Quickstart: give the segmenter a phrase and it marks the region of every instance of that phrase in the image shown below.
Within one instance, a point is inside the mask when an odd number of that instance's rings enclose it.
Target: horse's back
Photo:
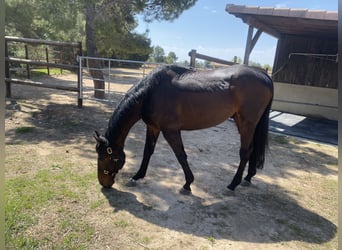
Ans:
[[[273,84],[271,79],[268,75],[264,70],[260,68],[243,65],[232,65],[234,66],[223,67],[218,69],[212,70],[182,70],[183,74],[176,75],[172,80],[172,84],[176,87],[184,91],[206,91],[213,92],[222,90],[230,88],[233,83],[234,86],[241,85],[252,84],[259,83],[269,88],[269,89],[273,89]]]
[[[257,69],[245,66],[238,65],[214,70],[193,70],[179,67],[175,72],[172,68],[167,68],[163,77],[163,71],[159,71],[158,79],[159,83],[152,89],[148,99],[145,103],[144,114],[144,120],[148,122],[152,122],[158,126],[171,128],[188,130],[205,128],[217,125],[249,105],[253,110],[254,103],[261,102],[266,102],[264,92],[267,91],[267,74]],[[176,72],[183,72],[183,74],[179,74]]]

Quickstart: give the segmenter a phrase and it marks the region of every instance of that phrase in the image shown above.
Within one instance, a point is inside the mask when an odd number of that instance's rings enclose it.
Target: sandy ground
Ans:
[[[193,194],[187,197],[178,193],[184,182],[184,175],[174,155],[162,136],[160,137],[150,163],[146,178],[138,183],[136,187],[126,186],[127,181],[137,170],[141,161],[144,143],[145,125],[139,121],[131,130],[125,144],[126,164],[117,177],[113,189],[103,191],[95,178],[88,192],[89,200],[103,200],[102,205],[89,211],[80,204],[70,204],[70,209],[78,209],[84,220],[95,228],[93,237],[89,244],[89,249],[337,249],[337,147],[287,137],[271,136],[270,148],[264,169],[258,172],[251,187],[238,186],[233,196],[226,196],[223,192],[234,176],[238,163],[239,137],[234,123],[230,120],[210,129],[182,133],[184,143],[190,166],[195,176],[195,181],[192,185]],[[77,99],[76,94],[61,91],[14,85],[13,90],[13,100],[7,102],[6,121],[6,157],[11,157],[23,150],[37,156],[36,161],[52,154],[65,154],[72,155],[72,161],[79,162],[82,166],[82,171],[87,173],[96,171],[96,154],[94,150],[95,142],[91,135],[95,129],[104,132],[115,103],[100,102],[84,99],[84,109],[77,108]],[[23,126],[35,126],[36,133],[28,138],[16,138],[15,129]],[[51,82],[64,82],[72,80],[74,76],[69,75],[42,79]],[[41,216],[39,225],[43,225],[47,220],[54,221],[54,215],[45,211]],[[31,234],[43,235],[50,231],[37,226],[29,230]],[[5,171],[6,179],[19,175],[20,171],[13,172],[8,166]],[[67,122],[77,124],[77,130],[61,129]],[[37,171],[34,163],[28,171]],[[23,139],[25,142],[24,147],[17,149]],[[118,221],[125,221],[125,226],[118,226]],[[117,95],[117,101],[122,97]],[[123,91],[128,88],[125,84]]]

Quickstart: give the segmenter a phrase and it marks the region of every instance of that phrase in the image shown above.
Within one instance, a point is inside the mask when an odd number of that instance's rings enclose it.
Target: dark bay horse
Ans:
[[[112,186],[115,180],[115,176],[125,163],[124,142],[131,128],[141,118],[147,126],[143,160],[137,173],[132,178],[133,182],[145,177],[150,158],[153,153],[160,132],[162,132],[166,140],[171,147],[184,171],[186,182],[183,187],[183,191],[191,192],[190,186],[194,179],[193,173],[189,167],[181,136],[181,130],[192,130],[208,128],[223,122],[230,117],[234,119],[240,135],[241,145],[239,152],[240,156],[240,163],[237,171],[231,183],[226,187],[230,190],[234,190],[241,182],[245,166],[249,161],[248,173],[244,180],[250,183],[258,168],[262,168],[264,164],[265,150],[267,143],[269,114],[273,98],[273,81],[262,69],[242,65],[238,65],[212,70],[196,70],[172,65],[160,67],[149,74],[129,90],[111,116],[106,133],[103,137],[96,130],[94,136],[97,142],[96,149],[98,156],[98,180],[103,187],[108,188]]]

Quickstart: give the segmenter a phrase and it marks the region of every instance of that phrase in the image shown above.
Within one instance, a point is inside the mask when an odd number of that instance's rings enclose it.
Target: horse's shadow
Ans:
[[[302,207],[294,200],[285,194],[280,194],[272,191],[274,188],[271,184],[267,191],[252,187],[246,188],[240,188],[236,196],[229,197],[225,196],[208,205],[206,201],[194,195],[187,196],[183,196],[171,190],[163,190],[163,192],[170,192],[178,198],[175,199],[162,201],[168,205],[162,209],[157,205],[152,205],[148,202],[138,200],[136,195],[130,192],[122,191],[115,189],[102,189],[103,193],[115,211],[125,210],[137,217],[159,226],[188,234],[196,235],[200,237],[213,237],[216,239],[224,239],[256,243],[271,243],[289,241],[299,241],[318,244],[324,243],[330,241],[336,234],[337,228],[333,223],[319,215]],[[151,197],[146,197],[146,201],[150,198]]]

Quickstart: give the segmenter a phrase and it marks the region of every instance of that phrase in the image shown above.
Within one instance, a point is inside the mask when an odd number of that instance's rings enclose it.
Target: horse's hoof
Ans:
[[[183,195],[191,195],[192,194],[191,190],[188,190],[183,187],[183,188],[180,189],[179,193]]]
[[[241,186],[248,187],[252,185],[253,184],[249,181],[245,180],[243,180],[241,184]]]
[[[228,188],[223,191],[223,195],[226,196],[230,197],[235,196],[235,191]]]
[[[132,178],[130,178],[126,184],[127,187],[133,187],[137,186],[137,181]]]

